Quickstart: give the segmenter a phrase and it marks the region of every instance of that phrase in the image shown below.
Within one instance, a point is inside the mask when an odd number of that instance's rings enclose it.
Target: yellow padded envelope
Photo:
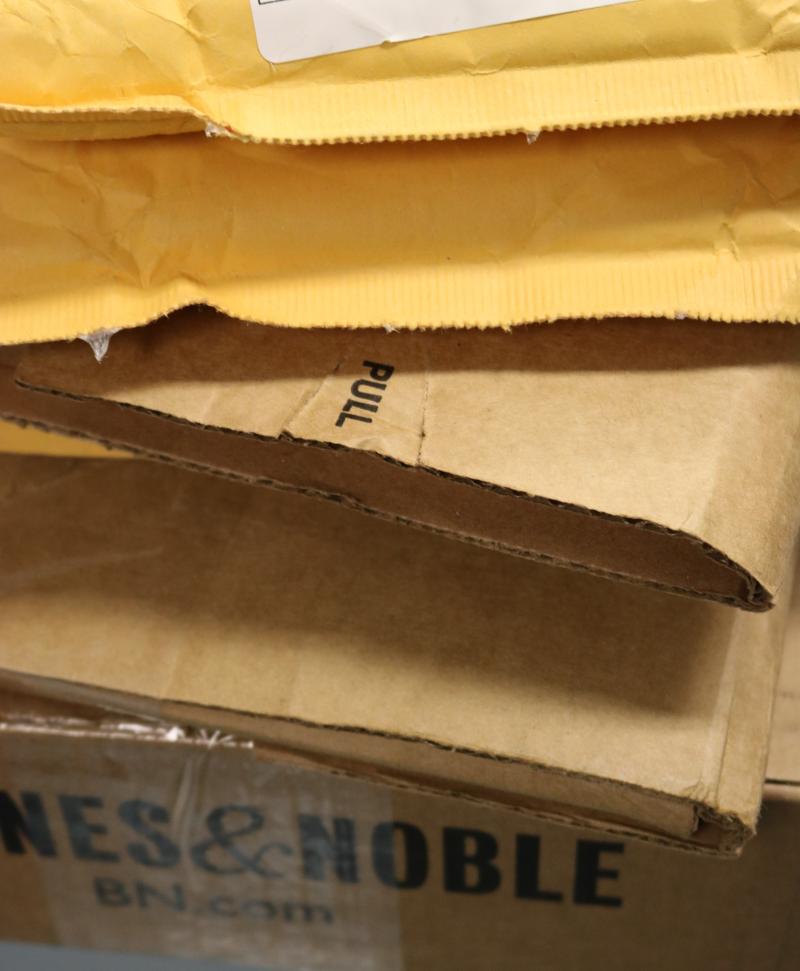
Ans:
[[[295,143],[455,137],[588,126],[793,112],[800,108],[800,0],[640,0],[281,63],[269,63],[259,50],[250,0],[72,0],[58,4],[0,0],[0,132],[61,138],[88,138],[199,130],[209,123],[236,137]],[[298,21],[307,30],[334,7],[332,0],[302,0],[311,13]],[[376,6],[374,42],[395,36],[379,14],[386,3]],[[260,22],[277,13],[277,6],[252,3]],[[270,19],[261,25],[269,55],[276,29]],[[560,5],[541,2],[543,13]],[[540,7],[519,1],[519,9]],[[353,3],[334,5],[346,11]]]
[[[72,436],[50,434],[39,429],[30,427],[23,427],[3,420],[0,424],[0,454],[12,453],[34,455],[45,455],[82,458],[116,458],[119,454],[97,444]]]
[[[95,143],[0,142],[0,343],[57,339],[142,324],[178,307],[204,302],[240,319],[290,326],[482,327],[571,318],[638,316],[797,322],[800,314],[800,125],[792,119],[740,119],[707,123],[545,134],[532,146],[521,136],[424,144],[306,147],[251,145],[193,135]]]

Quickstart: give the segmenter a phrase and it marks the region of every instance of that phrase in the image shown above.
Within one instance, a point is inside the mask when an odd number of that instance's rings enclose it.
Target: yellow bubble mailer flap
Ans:
[[[0,0],[0,132],[61,138],[90,138],[202,130],[208,123],[236,137],[291,143],[442,138],[613,124],[701,119],[745,114],[794,113],[800,108],[800,0],[632,0],[501,0],[496,16],[474,17],[475,9],[492,10],[488,0],[438,0],[434,5],[387,0],[370,6],[365,0],[285,0],[281,4],[249,0],[78,0],[57,4]],[[493,25],[461,31],[458,26],[488,22]]]
[[[38,455],[84,458],[117,458],[119,454],[95,443],[72,436],[49,434],[35,427],[22,427],[9,421],[1,421],[0,426],[0,454],[15,454]]]
[[[625,316],[797,322],[800,316],[800,125],[792,119],[741,119],[707,123],[545,134],[534,146],[521,137],[414,144],[308,147],[250,145],[192,135],[94,143],[0,142],[0,343],[69,338],[99,330],[137,326],[184,305],[206,303],[242,320],[291,326],[486,327],[569,318]]]

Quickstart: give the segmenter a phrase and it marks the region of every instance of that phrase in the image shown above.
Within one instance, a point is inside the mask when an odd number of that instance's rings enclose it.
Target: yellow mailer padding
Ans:
[[[8,421],[0,421],[0,453],[30,454],[80,458],[117,458],[121,453],[112,451],[99,444],[76,437],[50,433],[34,427],[23,427]]]
[[[241,319],[290,326],[403,327],[485,327],[570,318],[625,316],[691,317],[727,321],[800,321],[800,123],[792,119],[750,119],[545,134],[532,146],[521,136],[461,141],[296,147],[246,144],[194,135],[105,142],[0,141],[0,342],[69,338],[101,329],[139,325],[186,304],[205,303]]]

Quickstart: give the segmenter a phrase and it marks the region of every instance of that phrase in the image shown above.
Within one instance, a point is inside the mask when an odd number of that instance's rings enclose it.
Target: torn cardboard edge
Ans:
[[[648,843],[713,856],[737,857],[756,830],[732,814],[719,813],[707,805],[627,783],[480,752],[443,746],[426,739],[377,733],[346,726],[305,723],[297,719],[263,716],[167,700],[157,701],[86,685],[0,670],[0,688],[55,701],[102,709],[110,713],[181,725],[200,733],[210,730],[221,733],[224,739],[247,739],[260,758],[421,794],[454,798],[488,808],[507,810],[548,822],[603,831]],[[505,768],[529,770],[532,776],[562,778],[580,783],[607,807],[602,813],[591,802],[584,807],[526,798],[524,793],[510,793],[492,785],[502,780]],[[480,786],[463,787],[463,779],[452,773],[449,787],[443,777],[404,770],[393,762],[392,754],[410,749],[426,750],[427,760],[435,765],[443,755],[448,765],[462,763],[467,777],[478,771],[483,781]],[[636,823],[626,816],[625,807],[636,805],[640,815]],[[373,750],[383,750],[383,760],[369,757]],[[642,828],[642,819],[650,816],[652,829]],[[661,828],[658,821],[670,824]]]
[[[28,734],[50,734],[83,738],[118,738],[135,742],[176,744],[210,749],[220,747],[248,751],[258,760],[286,762],[319,770],[319,763],[301,754],[270,743],[268,736],[258,740],[246,734],[236,734],[168,719],[162,715],[126,712],[130,702],[124,698],[76,685],[1,673],[0,678],[3,692],[17,699],[17,709],[5,703],[0,716],[0,732]],[[764,787],[779,789],[800,789],[800,773],[775,771],[769,766]],[[323,767],[323,771],[363,780],[363,773],[332,766]],[[387,777],[382,784],[401,789],[402,784]],[[567,825],[583,825],[569,817]],[[600,826],[590,820],[585,824],[590,828]],[[559,816],[557,821],[563,824],[565,819]],[[432,794],[440,794],[438,790],[431,789]],[[646,842],[658,842],[647,837]],[[178,705],[183,712],[186,706]]]
[[[76,436],[133,454],[186,468],[338,502],[368,514],[532,560],[653,587],[671,593],[699,597],[754,611],[768,610],[773,604],[772,594],[752,575],[721,552],[697,537],[642,520],[624,518],[447,474],[438,470],[407,465],[383,455],[350,449],[336,444],[305,441],[283,435],[276,439],[215,427],[203,426],[131,405],[74,395],[57,389],[37,387],[17,379],[18,392],[0,390],[0,417],[49,431]],[[600,537],[611,558],[651,561],[655,558],[662,573],[671,572],[672,581],[642,575],[516,544],[520,526],[533,508],[539,517],[556,522],[558,540],[572,525],[576,553],[591,531],[594,539]],[[263,460],[270,445],[282,450],[274,464],[278,470],[285,461],[285,451],[307,450],[328,463],[347,462],[353,467],[331,477],[340,480],[340,489],[321,486],[319,470],[314,468],[304,482],[281,481]],[[420,513],[408,514],[380,507],[380,489],[372,500],[357,497],[359,491],[368,490],[376,474],[397,478],[395,496],[412,495],[411,482],[420,488],[414,499]],[[456,501],[449,490],[462,489],[456,519],[449,526],[425,520],[425,507],[441,508]],[[481,536],[478,530],[486,524],[489,503],[494,503],[491,534]],[[474,518],[476,532],[463,530],[471,512]],[[680,583],[678,577],[694,574],[695,584]],[[435,498],[443,487],[448,493],[444,500]]]

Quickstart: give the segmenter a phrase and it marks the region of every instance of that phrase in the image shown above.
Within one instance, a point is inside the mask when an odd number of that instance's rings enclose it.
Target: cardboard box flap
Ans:
[[[277,41],[271,15],[296,16],[319,28],[290,31],[289,44],[323,38],[320,50],[300,50],[295,56],[323,53],[332,40],[331,13],[358,15],[359,7],[329,1],[294,3],[285,12],[267,4],[196,0],[171,3],[168,17],[158,0],[84,0],[55,8],[3,0],[0,11],[5,27],[0,60],[0,131],[55,138],[105,137],[204,129],[233,137],[302,142],[472,136],[492,133],[732,115],[797,111],[800,80],[795,1],[765,12],[756,0],[715,0],[694,6],[689,18],[682,0],[651,0],[594,10],[598,0],[512,5],[518,16],[537,18],[396,44],[397,32],[373,11],[369,22],[382,46],[278,64],[272,46],[259,48],[258,27],[268,40]],[[450,29],[469,24],[476,4],[468,4]],[[427,23],[431,11],[415,3],[412,16]],[[394,1],[383,15],[409,7]],[[559,16],[538,16],[567,8],[579,9]]]
[[[86,435],[176,462],[336,499],[370,512],[525,556],[755,609],[768,607],[786,579],[792,544],[800,523],[800,332],[792,327],[717,327],[697,322],[610,321],[523,328],[510,333],[403,333],[303,332],[251,326],[193,308],[148,328],[117,335],[100,365],[83,343],[43,345],[29,350],[16,374],[24,388],[58,392],[57,400],[6,391],[0,413]],[[64,395],[93,400],[79,404]]]
[[[348,510],[147,463],[4,457],[2,608],[0,615],[0,668],[11,674],[94,690],[96,698],[123,698],[130,708],[261,738],[275,749],[325,767],[421,789],[451,793],[556,819],[572,820],[712,852],[734,852],[754,828],[760,800],[784,609],[754,615],[538,565],[358,516]]]
[[[800,321],[798,223],[800,202],[800,130],[792,119],[761,118],[710,123],[550,133],[531,146],[521,137],[416,144],[346,145],[307,148],[242,144],[196,136],[133,140],[121,154],[117,143],[27,142],[0,139],[0,181],[9,188],[0,213],[0,340],[5,343],[59,339],[141,324],[182,306],[205,302],[241,319],[300,327],[489,327],[572,318],[628,316],[795,322]]]

